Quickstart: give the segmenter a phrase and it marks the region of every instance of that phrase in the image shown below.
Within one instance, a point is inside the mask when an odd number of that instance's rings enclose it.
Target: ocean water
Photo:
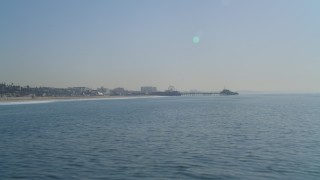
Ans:
[[[59,101],[44,103],[0,105],[0,179],[320,179],[320,95],[241,95],[237,96],[170,97],[135,99],[78,101]]]

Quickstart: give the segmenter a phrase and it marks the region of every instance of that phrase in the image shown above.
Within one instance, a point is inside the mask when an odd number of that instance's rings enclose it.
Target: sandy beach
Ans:
[[[121,99],[136,98],[140,98],[157,97],[155,96],[72,96],[66,97],[60,96],[62,97],[0,97],[0,102],[4,103],[7,102],[24,102],[39,101],[58,100],[95,100],[112,99]]]

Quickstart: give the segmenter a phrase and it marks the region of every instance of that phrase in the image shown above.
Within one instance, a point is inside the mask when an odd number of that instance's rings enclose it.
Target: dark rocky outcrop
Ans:
[[[240,93],[229,91],[231,90],[224,89],[218,94],[223,95],[237,95]]]

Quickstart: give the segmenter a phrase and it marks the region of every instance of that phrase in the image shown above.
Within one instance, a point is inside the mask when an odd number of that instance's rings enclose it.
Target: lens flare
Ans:
[[[200,38],[198,36],[194,36],[192,40],[194,44],[198,44],[200,42]]]

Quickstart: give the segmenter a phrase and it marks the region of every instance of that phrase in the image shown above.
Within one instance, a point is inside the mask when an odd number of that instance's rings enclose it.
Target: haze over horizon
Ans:
[[[220,90],[226,87],[231,90],[273,91],[282,92],[320,92],[320,50],[320,1],[314,0],[273,0],[265,1],[243,0],[171,0],[151,1],[143,0],[99,1],[62,0],[52,1],[31,0],[27,1],[17,0],[10,1],[0,1],[0,82],[34,86],[66,87],[79,86],[86,86],[94,88],[102,86],[109,88],[122,87],[129,89],[138,89],[142,86],[155,86],[162,91],[172,84],[179,90]]]

